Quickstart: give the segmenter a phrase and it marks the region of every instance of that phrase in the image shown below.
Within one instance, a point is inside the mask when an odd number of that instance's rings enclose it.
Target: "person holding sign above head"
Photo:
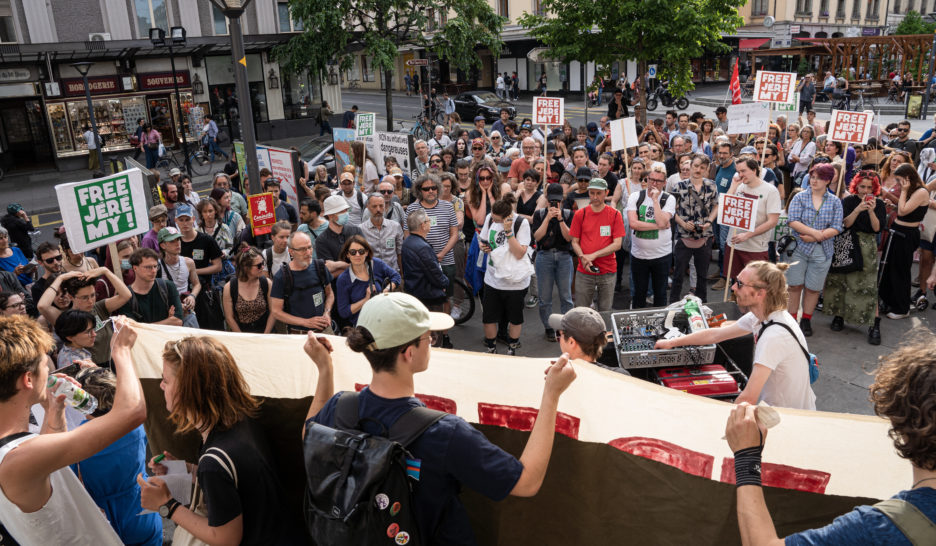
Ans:
[[[733,228],[728,238],[728,246],[732,248],[724,256],[725,272],[729,278],[735,278],[747,264],[753,261],[768,259],[768,245],[774,228],[777,224],[782,210],[782,205],[777,187],[764,182],[758,175],[760,166],[756,160],[749,158],[736,162],[737,176],[727,194],[757,199],[756,210],[748,212],[754,215],[754,226],[752,231],[740,231]]]
[[[753,367],[748,383],[735,402],[756,405],[760,400],[772,406],[798,409],[815,410],[815,395],[811,389],[806,341],[795,319],[787,311],[789,294],[784,273],[789,266],[785,263],[775,264],[764,261],[753,261],[742,269],[731,285],[739,307],[749,311],[736,322],[719,328],[712,328],[675,338],[657,340],[656,349],[671,349],[677,347],[713,344],[754,333],[755,342]]]
[[[827,191],[830,183],[837,178],[836,168],[824,163],[813,170],[810,181],[810,190],[801,192],[793,197],[788,209],[788,223],[796,243],[791,257],[788,252],[782,259],[791,265],[786,273],[790,293],[789,312],[795,317],[799,308],[801,295],[804,295],[800,327],[804,335],[808,337],[812,335],[811,319],[824,285],[834,252],[833,240],[842,230],[842,220],[843,214],[841,201],[833,194]]]

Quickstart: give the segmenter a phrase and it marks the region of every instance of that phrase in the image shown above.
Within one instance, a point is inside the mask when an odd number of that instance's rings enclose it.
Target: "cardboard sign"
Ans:
[[[718,220],[719,224],[731,228],[735,228],[742,231],[753,231],[755,227],[756,213],[759,199],[736,195],[721,194],[720,198]]]
[[[768,128],[770,112],[768,103],[764,102],[748,103],[728,106],[728,129],[726,134],[766,133]]]
[[[378,173],[382,176],[387,174],[385,163],[386,158],[391,157],[395,158],[400,168],[414,180],[420,175],[416,169],[415,152],[414,148],[415,136],[405,133],[377,132],[374,136],[366,139],[367,157],[375,163]]]
[[[560,97],[534,97],[533,102],[533,124],[558,126],[563,124],[564,116],[564,99]]]
[[[794,100],[797,73],[762,71],[758,71],[756,77],[754,93],[754,101],[760,102],[791,104]]]
[[[855,144],[865,144],[869,138],[874,114],[872,111],[857,112],[833,110],[827,133],[830,140],[846,143]]]
[[[267,234],[271,232],[271,228],[276,221],[275,215],[275,211],[272,193],[263,193],[248,196],[249,218],[252,231],[255,236]]]
[[[774,106],[775,110],[779,112],[787,112],[798,113],[800,109],[800,93],[794,93],[794,102],[790,104],[785,104],[779,103]]]
[[[636,118],[628,117],[610,121],[611,147],[612,151],[617,151],[639,145],[636,130]]]
[[[376,114],[372,113],[360,113],[356,115],[355,122],[355,137],[358,138],[372,136],[375,132],[376,118]]]
[[[301,160],[298,153],[292,150],[277,148],[256,144],[256,150],[258,169],[268,168],[281,183],[281,189],[286,192],[287,200],[293,203],[297,203],[301,197],[298,193],[297,183],[302,174],[302,170],[299,163]],[[243,142],[234,140],[235,155],[242,180],[246,179],[246,160]]]
[[[70,247],[73,252],[85,252],[131,236],[146,233],[149,229],[148,211],[146,205],[146,189],[141,170],[130,169],[108,177],[80,182],[55,185],[57,198]]]

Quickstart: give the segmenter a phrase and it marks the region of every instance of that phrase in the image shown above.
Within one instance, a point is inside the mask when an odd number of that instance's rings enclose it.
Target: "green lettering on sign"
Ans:
[[[364,114],[357,114],[355,122],[356,137],[364,137],[371,136],[375,134],[376,115],[373,113],[366,113]]]
[[[127,174],[94,181],[73,188],[83,230],[88,245],[107,238],[137,230],[136,216],[130,192],[130,182]]]

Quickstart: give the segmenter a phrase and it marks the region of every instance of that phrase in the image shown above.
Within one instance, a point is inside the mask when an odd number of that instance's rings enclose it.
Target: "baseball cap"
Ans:
[[[170,177],[177,176],[181,175],[181,170],[178,168],[171,168],[169,172]]]
[[[479,115],[474,118],[474,122],[482,121],[486,121],[484,116],[480,115]]]
[[[339,177],[339,181],[348,180],[354,181],[354,174],[350,172],[343,172]]]
[[[373,350],[380,350],[396,347],[418,338],[426,332],[446,330],[455,325],[450,315],[430,311],[414,296],[400,292],[375,295],[362,307],[356,325],[366,328],[375,340],[369,348]]]
[[[582,166],[577,168],[576,173],[576,180],[590,180],[593,176],[590,168],[586,166]]]
[[[176,218],[184,216],[193,217],[195,216],[195,212],[193,207],[187,203],[183,203],[176,207],[176,212],[175,216]]]
[[[606,181],[604,179],[595,177],[597,178],[593,178],[589,181],[588,188],[589,190],[593,189],[602,190],[608,190],[608,186]]]
[[[7,212],[12,215],[16,214],[23,209],[22,205],[18,203],[10,203],[7,208]]]
[[[549,327],[557,331],[562,331],[566,337],[570,337],[583,341],[593,339],[600,335],[604,335],[607,329],[604,321],[599,313],[595,310],[589,307],[576,307],[564,314],[551,314],[548,321]]]
[[[745,146],[740,150],[739,155],[744,155],[748,154],[753,155],[757,155],[757,151],[755,147],[751,146]]]
[[[498,171],[502,173],[508,173],[511,167],[513,159],[509,156],[502,156],[498,161]]]
[[[546,145],[546,152],[547,154],[556,152],[556,145],[554,141],[553,140],[549,140]]]
[[[159,243],[167,242],[175,240],[181,238],[181,233],[174,227],[166,227],[161,229],[158,233],[157,237]]]
[[[486,142],[484,138],[479,137],[472,140],[472,145],[477,145],[486,146]]]
[[[403,177],[403,172],[401,168],[397,167],[394,167],[389,170],[389,174],[396,176]]]
[[[557,183],[552,183],[548,185],[546,193],[547,200],[550,201],[562,200],[564,198],[562,185]]]
[[[349,209],[350,208],[346,200],[341,195],[334,195],[327,198],[324,203],[323,210],[323,215],[337,214]]]
[[[588,132],[590,135],[594,135],[598,130],[598,125],[594,122],[589,122],[586,127]]]
[[[148,216],[149,219],[152,220],[160,216],[168,216],[168,210],[166,206],[160,204],[154,206],[149,209]]]

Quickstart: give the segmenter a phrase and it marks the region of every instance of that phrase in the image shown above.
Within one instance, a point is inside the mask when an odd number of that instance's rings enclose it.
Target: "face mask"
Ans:
[[[337,224],[342,226],[346,224],[349,218],[349,213],[345,212],[346,213],[341,213],[336,220]]]
[[[121,260],[120,265],[122,270],[129,270],[131,269],[131,265],[128,259],[125,259]]]

